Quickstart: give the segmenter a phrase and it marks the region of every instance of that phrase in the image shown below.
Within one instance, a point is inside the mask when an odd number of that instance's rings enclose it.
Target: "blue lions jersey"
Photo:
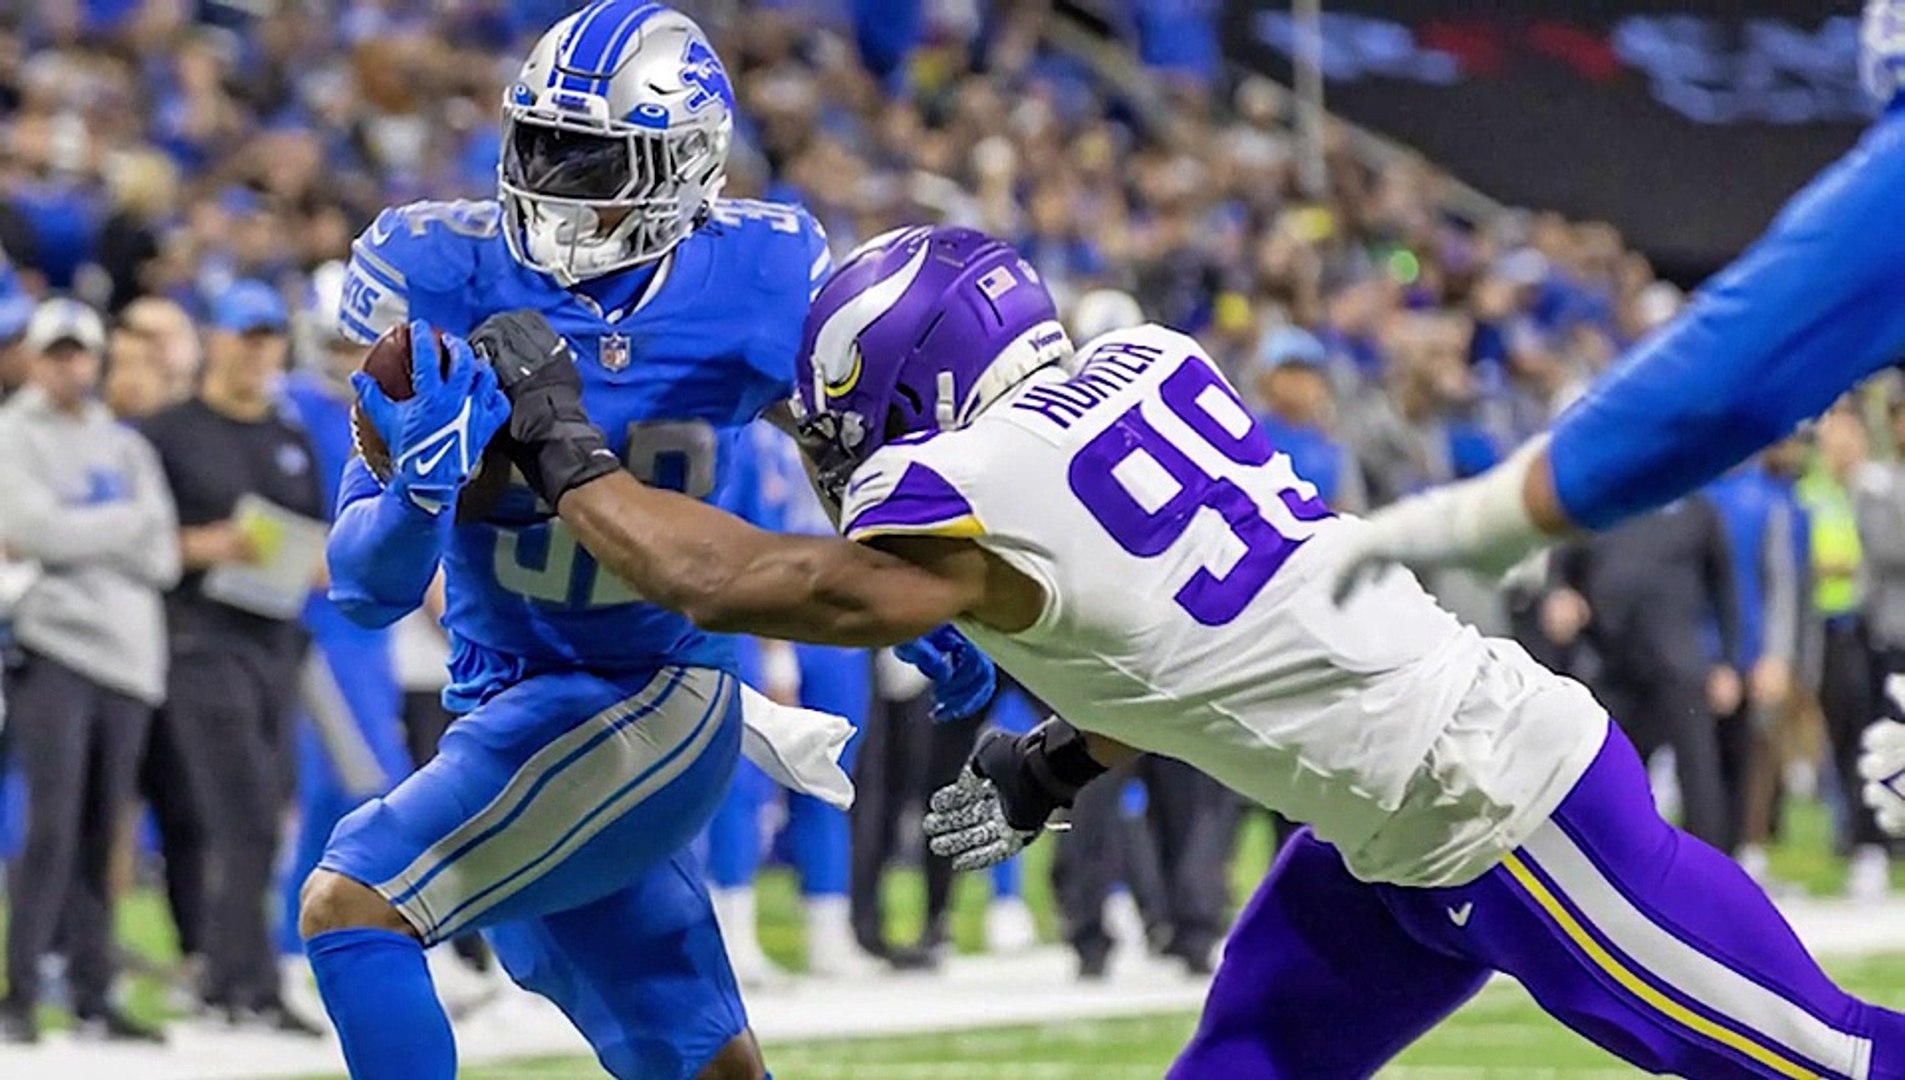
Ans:
[[[812,291],[830,267],[823,232],[806,211],[791,205],[725,199],[714,204],[709,221],[678,245],[623,309],[605,311],[594,300],[518,263],[508,251],[496,202],[419,203],[384,211],[354,244],[340,314],[348,334],[367,343],[396,322],[420,318],[449,333],[467,335],[490,314],[536,308],[572,346],[582,378],[586,409],[639,480],[702,498],[719,497],[739,431],[770,405],[791,395],[794,358]],[[643,602],[591,557],[562,523],[537,512],[535,496],[518,484],[485,522],[447,527],[443,553],[453,654],[451,699],[473,700],[508,679],[552,668],[637,669],[673,663],[729,667],[726,640],[703,634],[681,615]]]
[[[732,494],[726,505],[729,510],[766,531],[812,535],[836,535],[836,530],[814,491],[794,440],[776,427],[763,421],[750,425],[738,440],[735,468],[731,478]]]

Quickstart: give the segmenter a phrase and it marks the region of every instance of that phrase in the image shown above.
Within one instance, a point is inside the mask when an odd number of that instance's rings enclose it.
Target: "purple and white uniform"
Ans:
[[[1104,335],[1080,349],[1076,374],[1050,366],[959,429],[887,442],[854,473],[843,508],[844,532],[856,540],[901,533],[971,537],[1044,586],[1049,606],[1034,628],[1009,637],[972,622],[959,627],[1048,705],[1077,724],[1140,748],[1192,762],[1241,794],[1316,829],[1364,880],[1420,885],[1463,884],[1494,866],[1544,821],[1587,767],[1601,741],[1606,714],[1580,685],[1541,668],[1512,642],[1485,639],[1443,610],[1406,574],[1392,574],[1340,609],[1327,591],[1331,538],[1360,524],[1332,514],[1264,436],[1215,365],[1190,337],[1153,324]]]
[[[971,539],[1044,587],[1046,609],[1029,629],[1008,635],[968,621],[959,627],[1073,725],[1191,763],[1245,796],[1310,826],[1290,843],[1233,930],[1197,1035],[1169,1074],[1176,1080],[1366,1077],[1471,996],[1494,970],[1514,975],[1561,1022],[1645,1070],[1696,1077],[1905,1077],[1905,1017],[1852,999],[1826,979],[1759,888],[1728,859],[1661,820],[1636,753],[1585,688],[1536,664],[1514,643],[1484,638],[1438,607],[1407,573],[1392,572],[1339,608],[1330,597],[1334,552],[1363,523],[1333,515],[1252,422],[1234,390],[1194,340],[1157,325],[1110,333],[1054,363],[1049,301],[1032,270],[1005,247],[963,229],[897,232],[858,251],[817,299],[803,352],[802,410],[816,432],[834,432],[852,469],[843,486],[843,531],[854,540],[923,535]]]

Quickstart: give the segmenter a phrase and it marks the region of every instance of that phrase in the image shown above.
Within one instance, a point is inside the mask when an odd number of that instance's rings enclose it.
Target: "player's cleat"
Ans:
[[[486,969],[478,968],[450,948],[440,947],[426,952],[426,959],[437,994],[452,1021],[460,1020],[493,1001],[501,991],[504,979],[493,967]]]
[[[848,900],[845,896],[823,896],[808,899],[805,904],[807,939],[808,973],[819,978],[834,979],[862,978],[881,971],[883,966],[876,958],[862,949],[852,930]]]
[[[1121,889],[1112,893],[1105,901],[1103,918],[1106,932],[1117,944],[1116,952],[1121,957],[1138,958],[1150,952],[1150,935],[1142,913],[1134,897],[1129,891]]]
[[[1849,865],[1845,893],[1848,900],[1864,904],[1876,904],[1886,900],[1890,892],[1890,859],[1884,847],[1874,844],[1866,844],[1855,848]]]
[[[280,958],[280,997],[285,1008],[321,1029],[330,1027],[308,960],[301,955],[287,955]]]
[[[992,901],[985,914],[984,926],[987,951],[997,953],[1013,953],[1032,948],[1038,944],[1038,934],[1031,912],[1020,897],[1004,897]]]
[[[793,980],[791,975],[772,961],[760,946],[757,931],[755,894],[751,886],[714,891],[710,897],[735,979],[743,988],[755,990],[778,990],[790,986]]]
[[[163,1045],[167,1040],[164,1029],[137,1020],[116,1006],[110,1005],[98,1011],[77,1016],[74,1031],[76,1037],[83,1040],[103,1042],[134,1042]]]

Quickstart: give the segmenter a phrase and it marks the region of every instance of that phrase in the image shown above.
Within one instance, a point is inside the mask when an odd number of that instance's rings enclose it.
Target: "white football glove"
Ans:
[[[1878,825],[1891,836],[1905,836],[1905,724],[1887,719],[1875,722],[1866,729],[1862,738],[1862,752],[1858,763],[1859,775],[1865,781],[1862,792],[1864,802],[1874,812]]]
[[[1332,594],[1339,604],[1395,563],[1420,571],[1459,566],[1498,578],[1553,539],[1536,527],[1523,500],[1523,486],[1530,466],[1548,442],[1545,435],[1530,442],[1504,462],[1474,478],[1434,488],[1407,497],[1366,517],[1361,528],[1343,531]]]
[[[922,825],[933,853],[953,860],[955,871],[986,869],[1014,857],[1038,836],[1037,832],[1017,829],[1007,821],[995,784],[969,767],[962,768],[957,780],[934,791]]]

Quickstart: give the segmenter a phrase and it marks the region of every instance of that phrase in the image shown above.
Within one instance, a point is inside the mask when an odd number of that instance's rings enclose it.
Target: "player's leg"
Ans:
[[[433,762],[340,822],[319,869],[306,887],[301,923],[320,986],[357,1080],[436,1080],[454,1073],[454,1043],[423,962],[423,947],[476,928],[585,905],[613,892],[688,844],[705,825],[731,776],[739,747],[739,709],[734,677],[708,669],[667,668],[651,677],[605,678],[573,672],[530,678],[489,700],[449,729]]]
[[[849,862],[849,823],[847,813],[810,796],[789,793],[787,828],[806,918],[809,972],[819,975],[842,976],[864,973],[871,965],[854,937],[848,894]],[[864,727],[871,702],[871,658],[865,650],[806,645],[795,646],[800,669],[800,693],[802,706],[844,717],[857,728]],[[860,740],[857,736],[844,747],[841,766],[852,772]]]
[[[1351,877],[1336,850],[1303,829],[1284,847],[1266,880],[1238,918],[1230,935],[1195,1036],[1169,1071],[1169,1080],[1233,1080],[1244,1076],[1264,1080],[1330,1080],[1366,1077],[1472,996],[1487,981],[1488,969],[1428,948],[1409,934],[1393,918],[1378,889]]]
[[[1386,889],[1401,919],[1422,938],[1512,974],[1548,1012],[1609,1051],[1648,1071],[1721,1080],[1730,1077],[1905,1077],[1905,1016],[1861,1002],[1837,988],[1817,965],[1760,888],[1731,859],[1664,822],[1654,810],[1642,761],[1612,725],[1599,756],[1553,817],[1496,870],[1459,889]]]
[[[621,1080],[687,1080],[699,1076],[729,1080],[755,1080],[764,1073],[752,1038],[698,861],[685,851],[645,873],[630,886],[572,910],[498,925],[486,932],[506,970],[518,984],[556,1003],[587,1038],[605,1071]]]

